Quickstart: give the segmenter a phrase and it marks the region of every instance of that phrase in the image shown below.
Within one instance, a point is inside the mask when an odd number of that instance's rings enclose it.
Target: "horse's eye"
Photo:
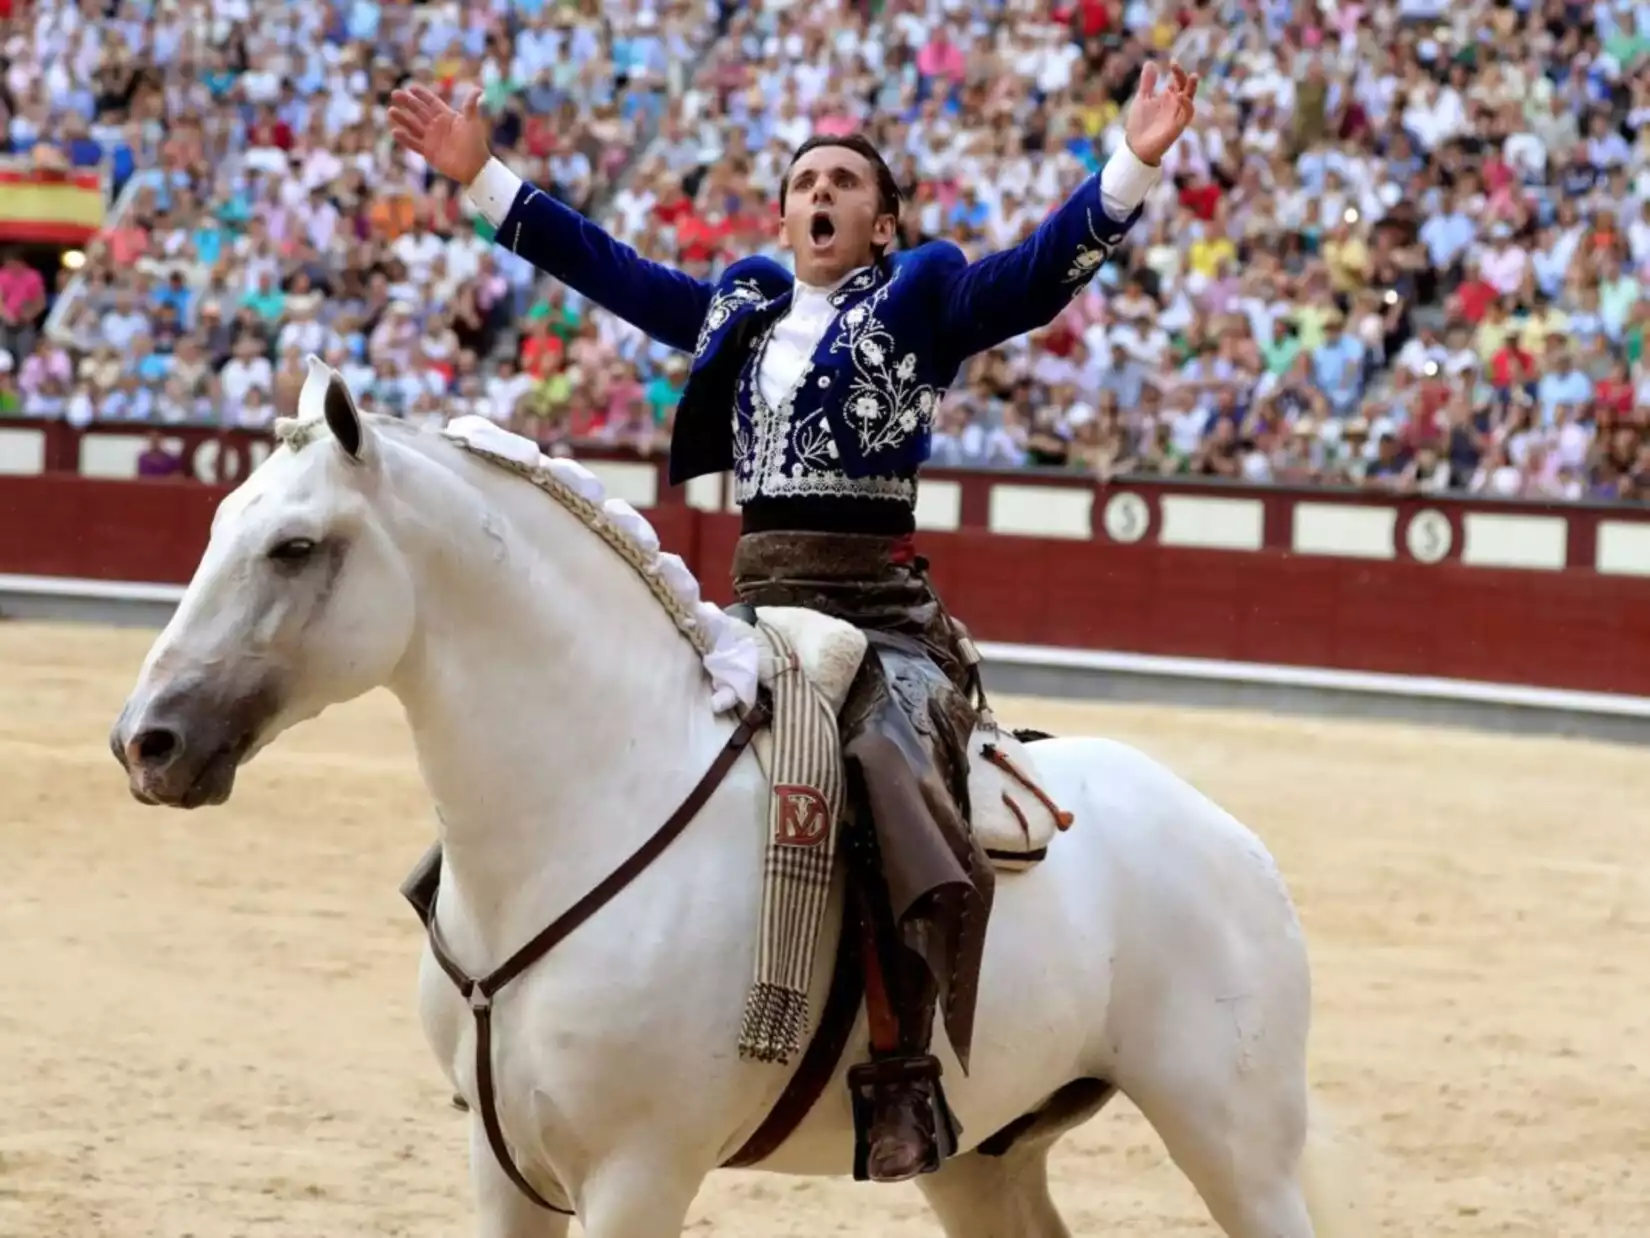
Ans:
[[[283,540],[272,547],[268,553],[268,557],[277,564],[290,567],[300,565],[310,557],[316,548],[315,540],[300,537]]]

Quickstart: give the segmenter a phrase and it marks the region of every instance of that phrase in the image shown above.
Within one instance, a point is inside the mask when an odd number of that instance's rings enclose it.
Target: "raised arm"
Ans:
[[[644,257],[603,230],[599,225],[532,185],[492,157],[466,188],[466,195],[497,232],[495,241],[662,343],[692,353],[713,293],[710,283]]]
[[[1157,66],[1147,62],[1125,118],[1125,139],[1098,176],[1092,176],[1023,243],[970,264],[958,264],[941,284],[937,309],[945,339],[959,350],[959,360],[1051,322],[1105,262],[1140,214],[1140,204],[1161,176],[1160,161],[1194,117],[1198,79],[1174,63],[1160,93]]]
[[[461,110],[454,109],[427,87],[415,85],[393,91],[388,117],[392,134],[399,145],[421,155],[433,169],[461,183],[470,199],[496,229],[496,241],[660,342],[692,353],[713,292],[710,284],[642,256],[588,219],[523,180],[489,152],[490,123],[480,114],[480,89],[473,90]]]
[[[1161,169],[1147,165],[1124,144],[1114,153],[1101,173],[1091,176],[1027,238],[1017,245],[958,267],[941,286],[939,311],[944,327],[941,337],[964,358],[1049,324],[1093,277],[1139,217],[1142,202],[1161,177]]]

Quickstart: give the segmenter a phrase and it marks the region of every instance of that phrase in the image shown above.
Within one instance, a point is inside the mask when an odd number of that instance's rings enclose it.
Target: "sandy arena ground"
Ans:
[[[12,1238],[397,1235],[452,1238],[469,1232],[464,1117],[452,1110],[413,1015],[417,928],[395,887],[430,839],[431,818],[394,700],[380,694],[300,728],[247,769],[228,808],[192,816],[138,807],[104,744],[151,634],[8,624],[0,632],[0,751],[5,771],[0,860],[0,1234]],[[1255,827],[1275,851],[1299,901],[1315,957],[1315,1071],[1362,1173],[1369,1232],[1389,1236],[1513,1235],[1546,1238],[1650,1234],[1650,824],[1643,750],[1356,723],[1324,723],[1178,710],[999,701],[1013,722],[1120,736],[1161,756]],[[1056,1195],[1078,1235],[1214,1234],[1200,1204],[1139,1115],[1121,1100],[1056,1153]],[[700,1193],[689,1232],[739,1237],[846,1234],[893,1238],[937,1232],[914,1190],[722,1173]]]

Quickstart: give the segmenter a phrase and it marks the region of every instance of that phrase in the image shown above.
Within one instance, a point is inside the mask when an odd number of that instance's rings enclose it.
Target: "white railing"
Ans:
[[[55,342],[67,346],[74,342],[65,325],[70,320],[86,294],[87,282],[85,268],[76,273],[56,299],[44,324],[45,335]],[[134,200],[143,187],[160,184],[161,173],[159,169],[134,170],[104,218],[103,231],[116,227],[130,209]],[[104,175],[107,184],[107,170]]]

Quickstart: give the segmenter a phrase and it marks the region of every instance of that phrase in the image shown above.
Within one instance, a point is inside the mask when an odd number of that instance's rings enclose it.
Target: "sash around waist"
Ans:
[[[927,575],[928,562],[915,552],[913,536],[883,537],[859,534],[775,532],[745,534],[738,540],[733,557],[734,592],[740,601],[755,606],[791,606],[817,610],[865,629],[914,642],[966,698],[973,692],[970,665],[954,628]]]
[[[901,500],[833,496],[829,497],[759,497],[748,500],[742,505],[741,529],[746,534],[781,532],[891,536],[913,533],[915,529],[915,513],[911,503]]]
[[[755,581],[813,580],[846,583],[904,579],[917,561],[911,535],[886,536],[856,533],[789,531],[744,532],[736,544],[732,572],[736,580]]]

